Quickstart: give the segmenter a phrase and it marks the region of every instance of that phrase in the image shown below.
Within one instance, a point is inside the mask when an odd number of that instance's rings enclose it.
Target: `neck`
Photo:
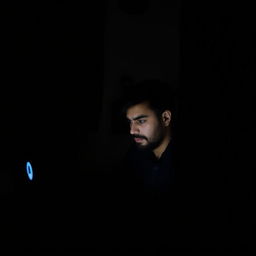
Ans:
[[[168,133],[165,137],[163,141],[158,147],[153,150],[153,152],[158,159],[160,158],[162,154],[166,149],[171,139],[170,133]]]

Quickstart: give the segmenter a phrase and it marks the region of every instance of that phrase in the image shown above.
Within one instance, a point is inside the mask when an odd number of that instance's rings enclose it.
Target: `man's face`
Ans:
[[[129,108],[126,116],[129,122],[130,126],[130,133],[134,139],[138,147],[142,149],[149,149],[153,150],[161,144],[164,138],[164,128],[162,124],[157,117],[154,111],[150,109],[147,103],[140,103]]]

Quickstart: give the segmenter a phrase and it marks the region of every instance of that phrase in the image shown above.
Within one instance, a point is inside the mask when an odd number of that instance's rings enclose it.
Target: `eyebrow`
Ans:
[[[131,119],[132,120],[136,120],[144,118],[147,118],[149,116],[147,115],[140,115]],[[129,117],[128,120],[130,120]]]

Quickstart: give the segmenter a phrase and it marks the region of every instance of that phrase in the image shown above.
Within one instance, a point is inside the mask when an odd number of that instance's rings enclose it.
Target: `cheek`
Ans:
[[[154,127],[151,125],[147,125],[149,126],[144,127],[143,131],[144,135],[148,138],[150,138],[154,137],[155,131]]]
[[[160,137],[158,136],[161,136],[161,130],[162,132],[161,126],[160,126],[157,124],[155,124],[155,125],[151,127],[150,132],[150,137],[154,140]]]

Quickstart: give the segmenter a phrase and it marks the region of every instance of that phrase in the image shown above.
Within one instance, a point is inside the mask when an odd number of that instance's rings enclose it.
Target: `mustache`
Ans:
[[[138,138],[147,140],[147,138],[145,136],[141,135],[132,135],[133,138]]]

